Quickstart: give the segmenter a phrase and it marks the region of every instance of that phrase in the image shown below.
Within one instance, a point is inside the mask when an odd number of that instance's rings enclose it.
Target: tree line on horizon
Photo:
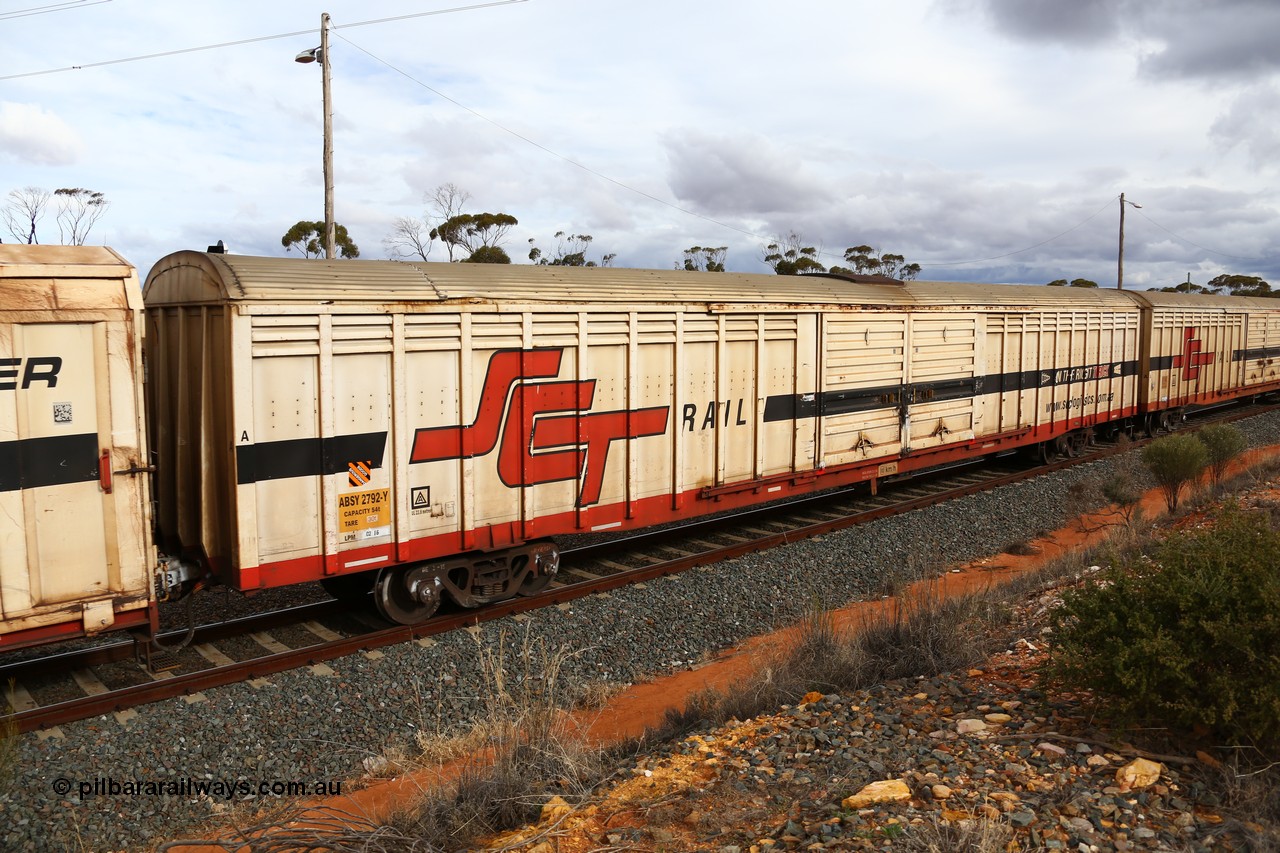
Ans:
[[[438,241],[450,262],[487,263],[513,263],[502,243],[519,220],[506,212],[467,212],[470,194],[451,182],[439,186],[427,197],[427,209],[422,217],[398,217],[383,244],[392,259],[427,260]],[[82,245],[111,204],[102,192],[79,187],[50,190],[31,186],[10,190],[0,206],[0,222],[14,242],[39,244],[41,223],[53,208],[61,245]],[[794,230],[764,246],[760,258],[777,275],[824,273],[882,277],[903,281],[916,280],[923,268],[900,254],[881,251],[865,244],[845,249],[842,264],[824,265],[819,258],[822,253]],[[552,266],[611,267],[617,256],[616,251],[589,256],[594,238],[591,234],[556,231],[554,248],[543,249],[534,238],[528,240],[527,258],[530,264]],[[1223,273],[1200,285],[1189,281],[1156,289],[1160,292],[1277,298],[1280,292],[1259,276]],[[289,228],[281,238],[281,246],[306,258],[323,257],[324,222],[301,220]],[[728,246],[708,247],[696,245],[684,250],[672,266],[679,271],[725,272]],[[359,258],[360,250],[344,225],[335,224],[335,244],[341,258]],[[1083,278],[1047,281],[1047,286],[1098,288],[1098,282]]]

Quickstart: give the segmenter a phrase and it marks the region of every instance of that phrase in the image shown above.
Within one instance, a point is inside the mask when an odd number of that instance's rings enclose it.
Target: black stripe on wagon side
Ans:
[[[29,439],[0,442],[0,492],[98,480],[99,476],[98,436],[94,433]]]
[[[916,404],[968,398],[989,394],[1112,379],[1138,373],[1138,361],[1125,361],[1046,371],[1022,371],[917,383],[831,391],[820,394],[776,395],[766,398],[764,422],[797,420],[895,407],[903,403]]]
[[[387,436],[386,431],[361,434],[342,435],[323,439],[315,438],[285,440],[236,446],[237,484],[245,484],[269,480],[346,473],[350,462],[370,462],[372,468],[382,468]]]
[[[1244,361],[1266,359],[1280,357],[1280,347],[1262,347],[1244,350],[1237,350],[1233,352],[1233,361]]]

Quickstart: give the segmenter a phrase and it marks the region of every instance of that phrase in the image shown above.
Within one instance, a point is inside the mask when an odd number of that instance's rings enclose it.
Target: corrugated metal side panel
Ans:
[[[1207,309],[1194,303],[1177,302],[1157,306],[1151,316],[1151,370],[1148,378],[1150,403],[1153,408],[1173,407],[1214,400],[1245,385],[1245,361],[1236,356],[1246,350],[1248,316],[1243,305],[1236,311],[1227,311],[1217,307]],[[1225,307],[1232,307],[1238,303],[1231,301]]]
[[[231,386],[241,379],[233,374],[229,353],[231,314],[224,305],[156,306],[147,310],[148,403],[153,447],[156,457],[157,529],[162,543],[175,553],[200,556],[226,580],[228,567],[233,563],[235,542],[233,491],[235,471],[231,454]]]
[[[932,314],[915,314],[911,319],[908,381],[917,387],[906,441],[912,451],[954,442],[972,440],[981,424],[975,423],[975,409],[978,398],[971,385],[980,361],[978,350],[986,343],[977,336],[978,315],[972,313],[948,312],[944,315]]]
[[[1252,311],[1249,316],[1246,345],[1244,351],[1240,353],[1240,359],[1244,364],[1244,383],[1249,386],[1260,385],[1280,381],[1280,304],[1267,311]]]
[[[901,451],[902,432],[899,414],[900,395],[907,376],[908,315],[904,313],[870,312],[827,313],[822,319],[822,381],[821,392],[823,416],[819,419],[822,462],[828,466],[848,464],[864,460],[897,455]]]

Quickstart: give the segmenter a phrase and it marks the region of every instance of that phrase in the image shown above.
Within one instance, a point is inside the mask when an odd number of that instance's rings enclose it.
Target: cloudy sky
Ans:
[[[0,196],[19,187],[83,187],[103,192],[112,204],[89,238],[116,248],[145,272],[159,256],[224,240],[235,253],[282,255],[280,237],[296,220],[323,218],[321,73],[292,57],[317,43],[320,14],[330,12],[337,217],[368,258],[382,258],[396,217],[422,217],[432,189],[451,182],[471,195],[470,212],[501,211],[519,218],[504,247],[524,262],[531,238],[553,251],[556,231],[594,235],[591,256],[616,252],[618,266],[670,268],[690,245],[727,246],[729,269],[763,272],[762,246],[793,230],[835,264],[847,246],[869,244],[925,265],[921,278],[1035,283],[1082,277],[1115,286],[1120,193],[1138,204],[1125,218],[1125,284],[1137,288],[1206,281],[1222,272],[1259,275],[1280,287],[1280,4],[1273,0],[790,0],[527,0],[468,8],[468,2],[227,0],[206,4],[152,0],[0,0]],[[41,242],[59,242],[52,213],[40,225]]]

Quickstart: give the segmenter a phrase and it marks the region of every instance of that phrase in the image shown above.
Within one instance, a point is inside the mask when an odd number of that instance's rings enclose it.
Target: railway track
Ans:
[[[875,496],[857,487],[564,549],[557,581],[542,592],[474,610],[444,613],[416,626],[389,625],[369,607],[333,599],[197,627],[182,654],[160,654],[145,660],[140,642],[124,640],[8,663],[0,662],[0,684],[7,684],[13,720],[20,731],[54,730],[57,725],[110,713],[126,720],[134,707],[183,695],[197,700],[205,690],[308,666],[323,676],[326,661],[358,653],[377,656],[379,647],[413,641],[428,643],[431,636],[642,582],[1009,484],[1109,456],[1117,446],[1099,443],[1072,458],[1030,468],[1007,459],[971,461],[898,482],[887,482]],[[1277,408],[1254,404],[1208,414],[1203,422],[1237,420]],[[166,645],[184,638],[185,630],[160,635]]]

